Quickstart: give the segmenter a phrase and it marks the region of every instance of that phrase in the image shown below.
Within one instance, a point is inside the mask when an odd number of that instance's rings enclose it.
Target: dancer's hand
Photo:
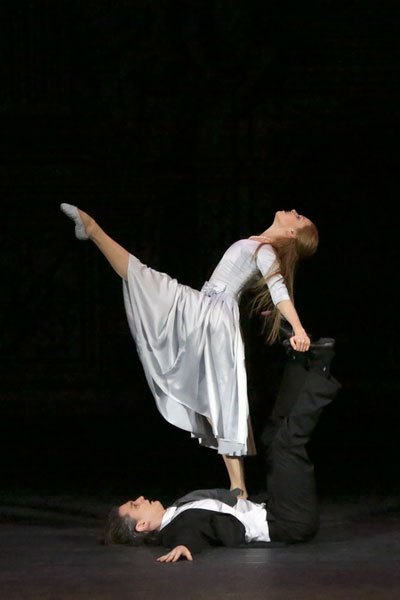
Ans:
[[[304,329],[302,330],[296,331],[294,335],[290,339],[290,343],[292,347],[295,351],[301,352],[305,352],[309,350],[310,344],[311,343],[310,339],[306,333]]]
[[[190,551],[186,546],[182,545],[178,545],[172,550],[167,554],[157,558],[157,561],[162,562],[174,562],[178,561],[180,557],[184,557],[188,560],[193,561],[192,555]]]

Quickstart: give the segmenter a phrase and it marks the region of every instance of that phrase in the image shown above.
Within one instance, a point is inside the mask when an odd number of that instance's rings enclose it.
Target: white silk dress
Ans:
[[[271,246],[264,243],[255,257],[260,242],[243,238],[228,248],[209,279],[199,291],[179,283],[168,275],[150,268],[130,254],[127,279],[123,283],[124,300],[128,321],[149,386],[162,416],[170,423],[189,432],[203,445],[217,449],[220,454],[239,456],[255,453],[250,442],[249,413],[244,349],[240,327],[238,303],[242,292],[253,276],[266,276],[276,269],[276,256]],[[274,275],[267,282],[274,305],[290,297],[281,275]]]

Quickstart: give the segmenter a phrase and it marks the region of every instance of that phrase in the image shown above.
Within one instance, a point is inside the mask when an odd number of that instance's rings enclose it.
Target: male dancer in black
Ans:
[[[266,505],[239,498],[240,490],[197,490],[179,499],[167,509],[158,501],[149,501],[142,496],[111,510],[103,539],[104,543],[124,543],[134,545],[146,543],[157,543],[172,550],[157,559],[162,562],[175,562],[182,557],[192,560],[193,554],[212,546],[270,546],[276,543],[292,543],[309,541],[317,532],[319,527],[319,518],[313,466],[306,451],[306,446],[323,410],[335,397],[341,386],[330,374],[330,363],[334,355],[334,339],[322,338],[306,353],[294,352],[288,341],[284,342],[288,358],[276,404],[262,436],[262,442],[266,449],[265,453],[267,470],[267,498]]]

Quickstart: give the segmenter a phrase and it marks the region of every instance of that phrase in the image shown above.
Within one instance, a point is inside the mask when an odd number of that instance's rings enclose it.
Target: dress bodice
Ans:
[[[229,247],[214,270],[209,280],[204,284],[202,291],[209,294],[223,292],[239,299],[242,292],[253,277],[262,275],[265,277],[276,269],[276,256],[272,247],[268,244],[263,244],[255,257],[255,253],[260,243],[259,241],[248,239],[241,239]],[[285,299],[289,299],[289,295],[282,276],[278,274],[266,280],[274,305]]]

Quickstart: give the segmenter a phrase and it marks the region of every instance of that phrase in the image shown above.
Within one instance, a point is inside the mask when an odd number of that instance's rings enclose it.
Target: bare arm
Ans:
[[[281,313],[287,320],[293,328],[294,334],[290,339],[290,342],[294,350],[304,352],[308,350],[310,346],[310,340],[300,321],[298,314],[290,299],[279,301],[276,306]]]

